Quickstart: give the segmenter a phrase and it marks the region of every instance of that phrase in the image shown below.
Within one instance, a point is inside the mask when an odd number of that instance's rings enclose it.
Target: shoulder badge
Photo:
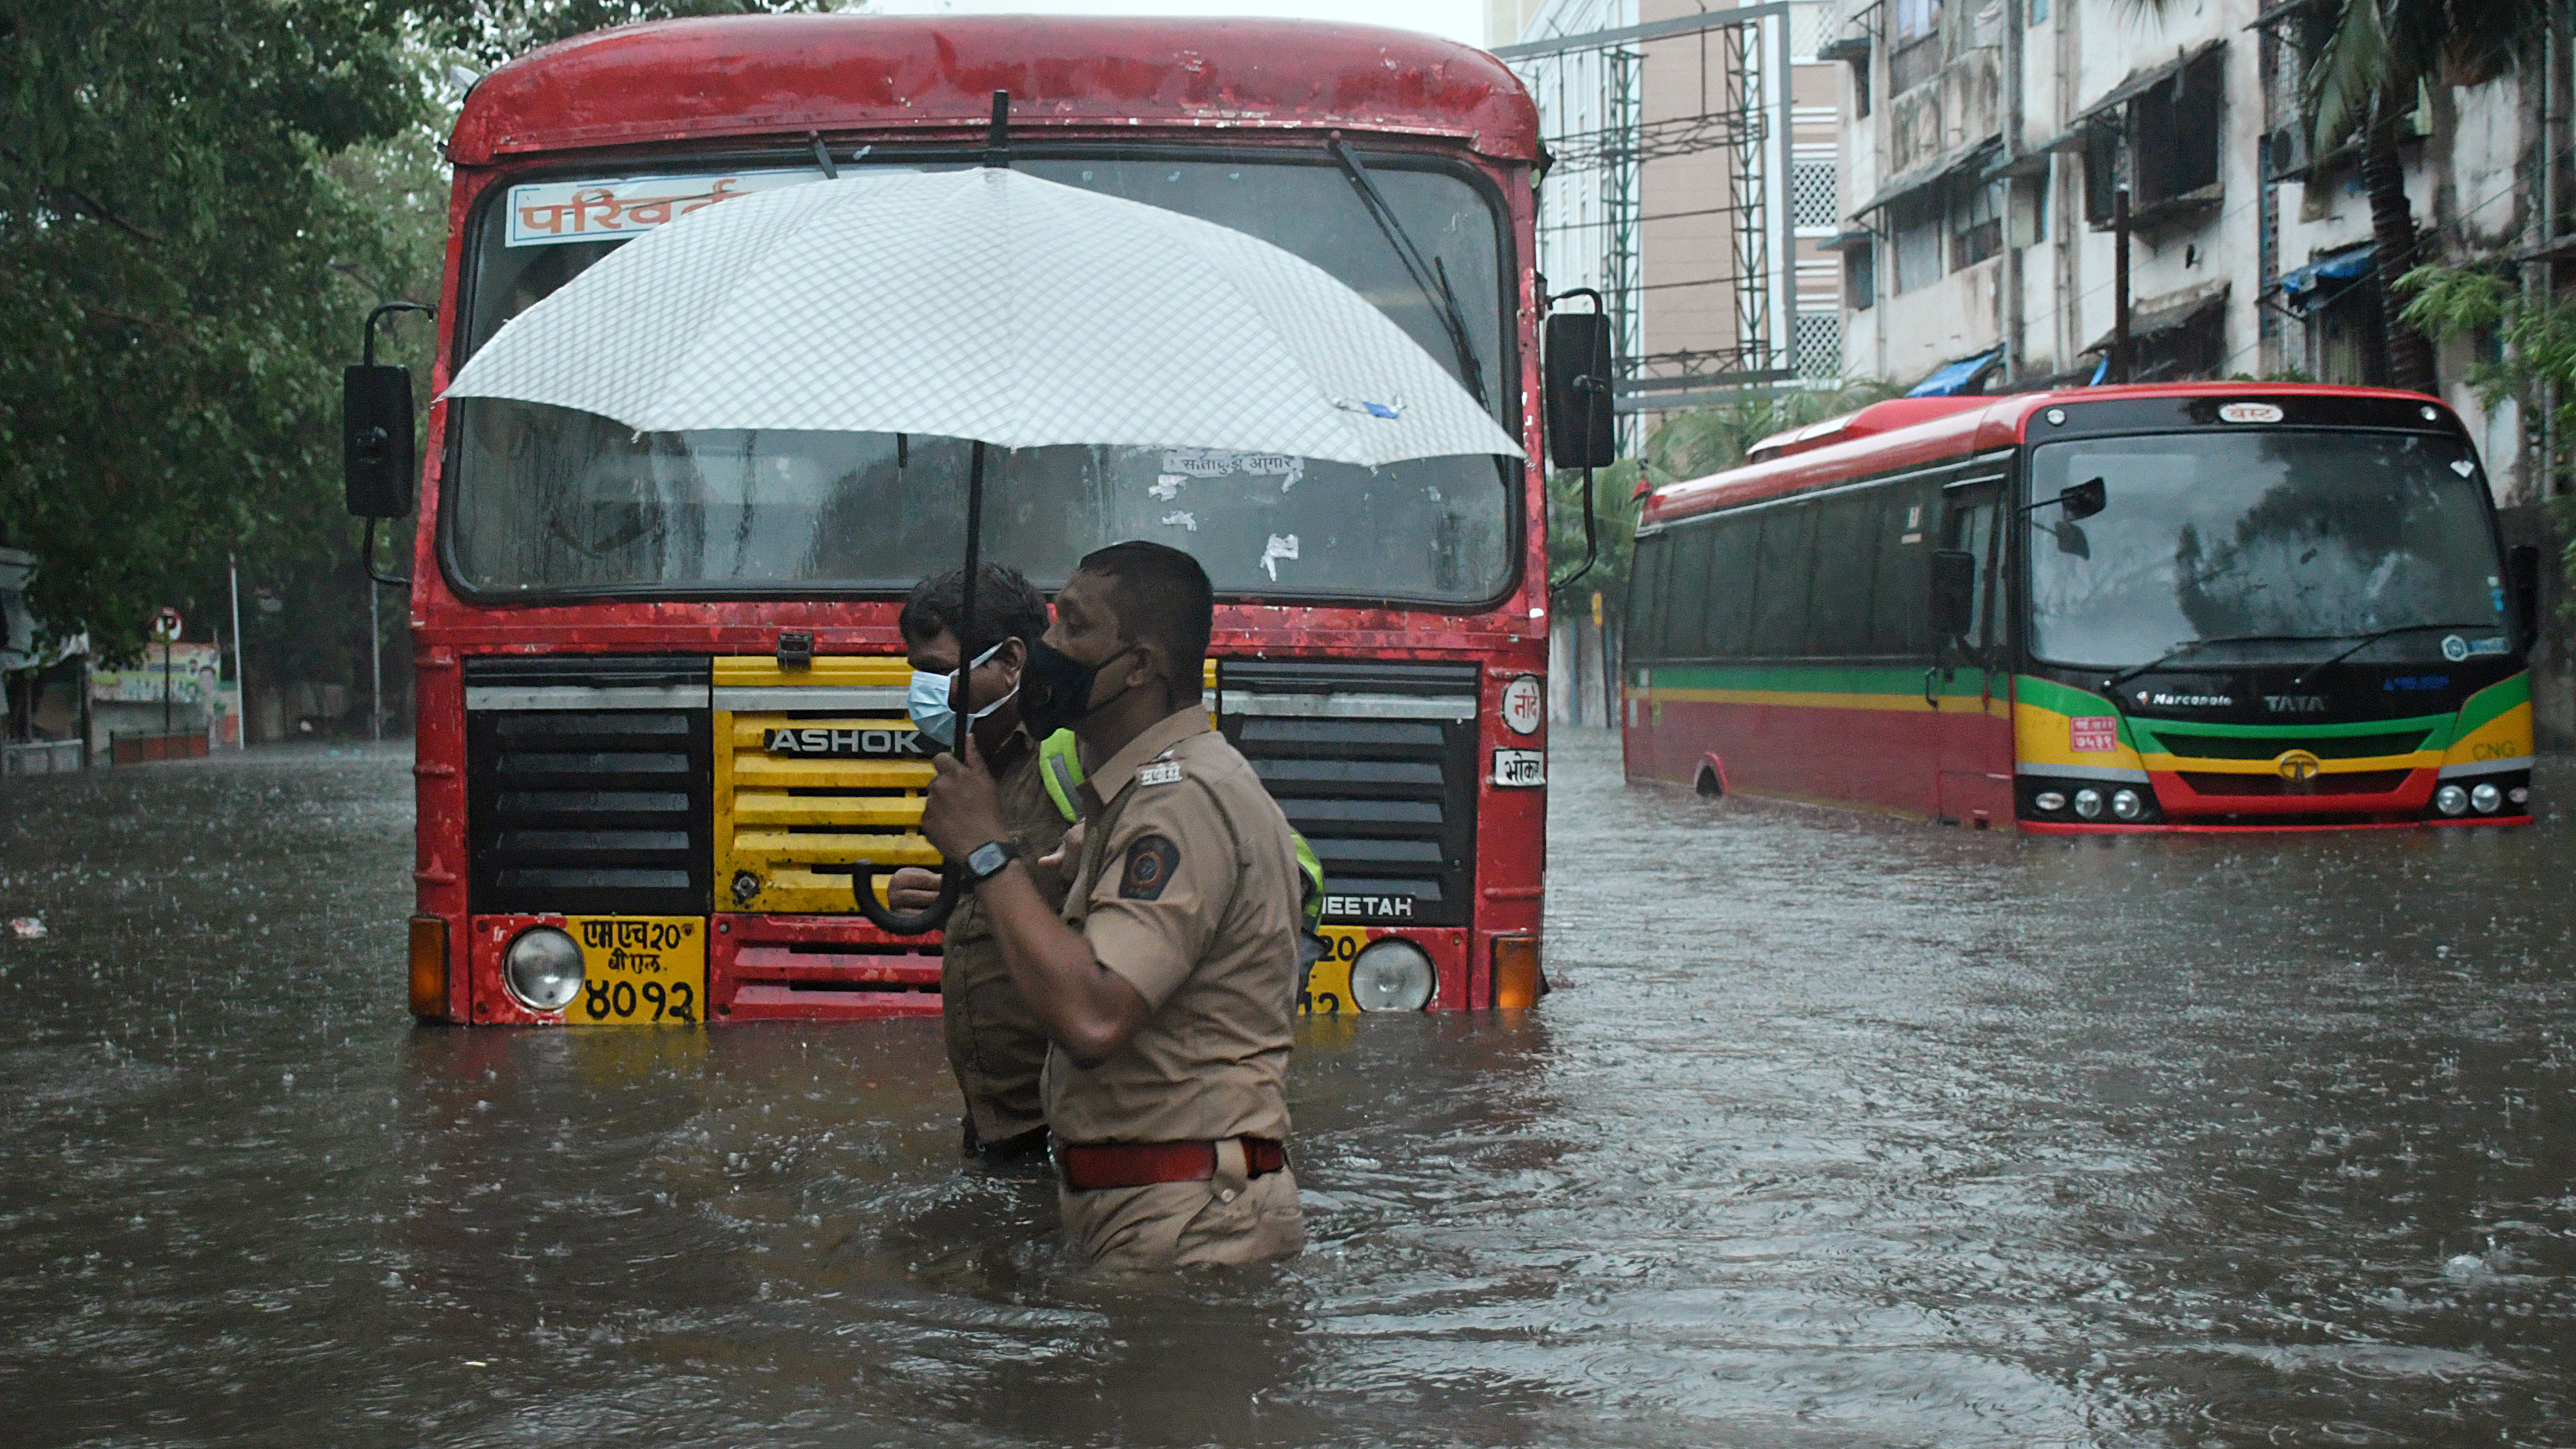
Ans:
[[[1127,853],[1118,892],[1120,899],[1153,901],[1159,898],[1180,861],[1180,851],[1172,841],[1158,834],[1149,834],[1133,842]]]
[[[1137,784],[1144,786],[1166,785],[1179,782],[1183,777],[1183,768],[1177,760],[1158,759],[1140,767],[1136,776]]]

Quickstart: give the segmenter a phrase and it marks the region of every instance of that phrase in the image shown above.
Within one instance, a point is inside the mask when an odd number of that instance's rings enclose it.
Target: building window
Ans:
[[[1895,0],[1895,38],[1890,48],[1891,91],[1899,94],[1931,78],[1940,68],[1944,54],[1939,36],[1942,14],[1941,0]]]
[[[2133,204],[2144,205],[2189,193],[2218,182],[2223,110],[2221,63],[2225,52],[2213,51],[2186,67],[2179,75],[2147,91],[2131,104],[2134,186]]]
[[[1938,187],[1926,187],[1910,196],[1901,198],[1889,206],[1890,222],[1894,237],[1894,290],[1899,296],[1925,286],[1942,276],[1943,218]]]
[[[2086,133],[2082,155],[2086,222],[2096,228],[2111,226],[2115,214],[2115,194],[2120,184],[2120,150],[2116,131],[2108,126],[2095,126]]]
[[[1999,254],[2002,248],[2002,182],[1968,183],[1955,189],[1951,210],[1951,270],[1960,270]]]
[[[1822,381],[1838,381],[1842,371],[1842,328],[1839,313],[1800,311],[1793,319],[1793,366],[1801,378]]]
[[[1792,224],[1794,228],[1832,232],[1839,222],[1839,167],[1833,161],[1796,161],[1791,168],[1791,202]]]

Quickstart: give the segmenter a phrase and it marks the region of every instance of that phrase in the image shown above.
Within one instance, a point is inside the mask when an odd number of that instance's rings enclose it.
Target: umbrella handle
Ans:
[[[931,906],[917,912],[898,913],[879,901],[874,888],[877,868],[873,862],[861,861],[854,865],[852,875],[856,908],[863,917],[883,931],[899,936],[918,936],[942,928],[961,898],[962,884],[960,872],[953,866],[944,869],[941,893]]]

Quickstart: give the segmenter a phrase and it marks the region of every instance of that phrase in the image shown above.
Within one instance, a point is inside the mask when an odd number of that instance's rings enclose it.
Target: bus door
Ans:
[[[1983,827],[2009,823],[2013,818],[2013,744],[2001,573],[2005,478],[1999,471],[1982,470],[1944,486],[1943,547],[1971,553],[1977,560],[1978,585],[1970,628],[1960,641],[1936,643],[1936,656],[1925,677],[1925,696],[1935,707],[1938,744],[1937,819]]]

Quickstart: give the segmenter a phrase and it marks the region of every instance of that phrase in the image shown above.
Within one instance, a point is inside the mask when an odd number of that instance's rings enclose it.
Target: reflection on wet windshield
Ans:
[[[461,581],[481,593],[656,589],[899,589],[962,548],[967,448],[960,440],[873,434],[739,431],[640,436],[602,418],[536,405],[477,400],[453,404],[458,456],[446,525]],[[1486,457],[1419,460],[1376,470],[1291,457],[1175,449],[1052,447],[991,454],[985,548],[1043,581],[1061,580],[1088,550],[1124,538],[1148,538],[1192,551],[1222,593],[1483,602],[1509,586],[1517,553],[1507,473]],[[1463,371],[1436,305],[1412,279],[1342,173],[1331,166],[1086,159],[1025,161],[1032,174],[1205,218],[1262,237],[1315,263],[1367,297],[1455,375]],[[1456,174],[1377,167],[1372,175],[1413,238],[1453,284],[1488,391],[1509,394],[1496,215],[1478,189]],[[484,213],[469,331],[473,346],[605,254],[613,243],[508,245],[506,206]]]
[[[2477,623],[2505,628],[2494,544],[2469,451],[2455,442],[2418,436],[2281,433],[2159,436],[2054,444],[2035,451],[2031,496],[2044,499],[2098,477],[2106,486],[2105,510],[2077,523],[2044,506],[2031,514],[2031,643],[2035,654],[2064,664],[2135,665],[2191,641],[2281,635],[2294,642],[2346,639],[2412,625]],[[2393,636],[2355,657],[2396,660],[2438,657],[2439,636],[2426,632]],[[2254,646],[2314,655],[2314,642]]]

